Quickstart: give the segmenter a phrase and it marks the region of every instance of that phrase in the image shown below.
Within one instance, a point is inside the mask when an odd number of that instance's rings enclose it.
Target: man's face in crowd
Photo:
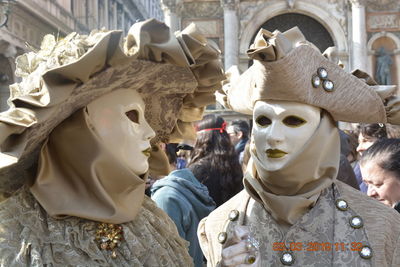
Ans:
[[[233,145],[236,145],[240,140],[242,136],[242,132],[239,131],[237,134],[234,130],[234,127],[232,126],[228,126],[227,128],[227,132]]]

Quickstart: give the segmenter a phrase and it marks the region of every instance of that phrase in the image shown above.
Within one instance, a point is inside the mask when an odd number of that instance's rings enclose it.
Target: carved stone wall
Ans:
[[[260,10],[264,9],[265,8],[273,2],[280,2],[277,0],[271,0],[267,1],[263,0],[249,0],[245,1],[241,1],[240,4],[239,9],[240,25],[240,29],[244,29],[245,29],[248,24],[254,19],[254,15]],[[240,37],[242,34],[242,30],[240,32]]]
[[[182,20],[181,24],[183,28],[193,22],[198,26],[201,31],[207,38],[212,40],[223,50],[224,41],[223,14],[223,8],[220,0],[184,0],[181,7],[179,14]]]
[[[367,30],[371,32],[390,31],[394,31],[399,32],[400,30],[400,12],[369,12],[367,16]]]
[[[248,24],[254,19],[254,15],[261,10],[265,9],[267,10],[269,6],[280,3],[284,5],[287,12],[296,12],[296,2],[300,1],[264,0],[246,0],[240,2],[240,8],[239,12],[240,16],[240,21],[241,29],[245,29]],[[329,12],[333,18],[339,22],[345,32],[347,33],[347,20],[346,16],[347,2],[346,0],[328,0],[324,1],[314,0],[307,0],[301,2],[307,2],[311,4],[319,7]],[[289,7],[293,4],[292,8]]]
[[[366,3],[367,10],[371,12],[378,11],[400,11],[400,4],[398,0],[367,0]]]
[[[311,0],[309,1],[313,3],[313,4],[318,5],[322,8],[323,8],[327,9],[334,19],[338,21],[343,28],[347,35],[347,24],[348,22],[346,14],[348,6],[347,7],[348,3],[347,0],[328,0],[326,4],[325,1]]]
[[[183,19],[201,18],[216,18],[221,19],[223,16],[223,9],[222,9],[220,1],[185,1],[181,13],[181,15]]]
[[[56,35],[61,33],[54,27],[39,20],[32,16],[27,10],[20,8],[14,8],[13,12],[8,25],[8,29],[11,34],[17,39],[23,44],[28,43],[31,47],[36,48],[40,47],[41,40],[45,34],[51,33]],[[26,45],[17,45],[21,48],[26,49]]]

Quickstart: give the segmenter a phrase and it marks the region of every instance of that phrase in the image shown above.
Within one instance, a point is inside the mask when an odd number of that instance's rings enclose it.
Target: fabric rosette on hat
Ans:
[[[228,78],[224,83],[223,89],[216,93],[218,101],[224,106],[240,113],[251,114],[256,100],[279,100],[299,102],[318,107],[328,111],[335,121],[373,123],[377,122],[399,124],[398,112],[399,100],[392,96],[397,86],[384,86],[378,85],[364,72],[357,70],[351,75],[343,70],[342,65],[334,63],[328,58],[333,54],[331,47],[323,54],[311,43],[307,41],[299,29],[295,27],[283,33],[276,31],[272,33],[264,29],[260,30],[247,53],[253,61],[253,65],[241,75],[235,66],[226,72]]]
[[[41,146],[53,129],[72,114],[100,96],[117,89],[134,89],[143,97],[146,107],[146,119],[157,134],[151,143],[155,145],[159,142],[175,142],[181,139],[194,138],[195,134],[191,122],[201,119],[204,107],[214,101],[214,93],[220,86],[220,82],[224,77],[219,60],[220,51],[200,34],[194,25],[190,25],[184,30],[175,35],[171,34],[168,27],[164,24],[155,20],[148,20],[132,26],[122,45],[122,31],[93,31],[88,36],[72,33],[59,41],[50,35],[45,37],[39,51],[27,53],[17,58],[16,75],[22,78],[22,82],[10,86],[9,110],[0,113],[0,138],[1,146],[0,193],[8,195],[33,178]],[[156,159],[162,156],[150,157],[150,169],[157,171],[156,165],[161,164]]]

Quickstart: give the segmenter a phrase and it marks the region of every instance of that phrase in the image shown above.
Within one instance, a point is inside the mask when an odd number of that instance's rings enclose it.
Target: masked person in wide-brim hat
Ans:
[[[219,61],[219,50],[199,34],[194,24],[173,36],[166,24],[153,20],[133,24],[121,48],[121,31],[93,31],[88,37],[73,33],[60,40],[55,40],[53,36],[46,36],[39,51],[25,54],[17,58],[17,75],[22,77],[22,82],[10,86],[9,109],[0,114],[0,138],[1,146],[0,191],[6,199],[0,205],[0,266],[192,266],[193,262],[188,253],[188,243],[180,238],[173,222],[144,193],[148,171],[159,173],[168,165],[157,146],[158,142],[172,142],[195,137],[192,122],[201,119],[204,106],[212,102],[214,94],[224,76]]]
[[[240,76],[231,75],[217,98],[227,107],[239,112],[253,115],[253,128],[250,146],[251,157],[244,179],[245,189],[212,213],[200,223],[198,233],[201,246],[210,266],[390,266],[399,266],[400,262],[400,216],[395,211],[364,195],[337,179],[340,156],[340,140],[336,121],[398,123],[397,113],[399,101],[395,98],[386,99],[393,87],[371,86],[372,80],[364,73],[358,71],[353,75],[347,73],[308,43],[297,27],[283,33],[261,30],[247,54],[254,60],[252,66]]]

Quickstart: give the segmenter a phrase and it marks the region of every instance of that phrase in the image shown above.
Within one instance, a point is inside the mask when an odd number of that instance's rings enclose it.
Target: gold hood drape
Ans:
[[[118,224],[130,221],[135,218],[141,207],[144,195],[145,185],[145,177],[140,177],[136,175],[120,161],[116,160],[103,144],[101,139],[94,130],[85,107],[75,113],[65,120],[53,130],[41,149],[37,176],[35,182],[30,190],[49,215],[56,218],[61,218],[65,216],[73,216],[91,220]]]
[[[247,171],[244,178],[244,183],[246,191],[257,201],[261,203],[272,216],[276,220],[287,225],[292,225],[315,204],[321,192],[335,181],[337,176],[340,157],[340,140],[338,131],[329,114],[323,113],[318,127],[315,132],[301,150],[295,155],[293,159],[279,170],[271,172],[266,170],[264,163],[258,159],[255,145],[252,138],[250,147],[251,159],[249,162]]]

